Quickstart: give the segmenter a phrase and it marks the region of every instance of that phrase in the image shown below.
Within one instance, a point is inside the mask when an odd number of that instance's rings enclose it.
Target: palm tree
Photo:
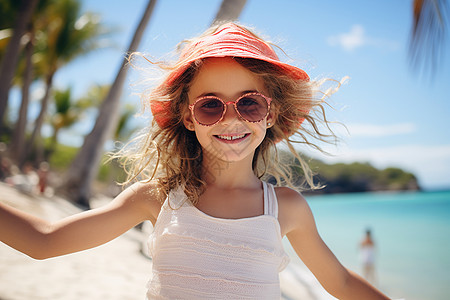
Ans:
[[[79,56],[97,48],[96,38],[100,36],[102,28],[98,23],[96,17],[90,14],[79,15],[80,9],[80,3],[76,0],[59,0],[49,7],[46,13],[47,18],[44,18],[47,28],[44,51],[41,52],[40,55],[36,55],[37,67],[42,69],[45,76],[45,94],[41,101],[41,110],[35,122],[34,129],[28,143],[28,151],[32,150],[36,140],[40,143],[40,131],[46,115],[54,76],[58,69]],[[37,148],[42,152],[42,146]]]
[[[77,103],[72,100],[71,88],[68,88],[64,90],[55,90],[53,94],[55,110],[50,119],[50,124],[53,129],[53,134],[51,140],[51,144],[49,148],[49,153],[46,158],[46,161],[49,161],[49,157],[54,151],[58,142],[58,135],[61,129],[70,127],[81,118],[81,107],[78,106]]]
[[[446,36],[449,24],[448,23],[448,15],[449,11],[448,2],[444,0],[413,0],[413,20],[410,41],[409,52],[409,56],[412,66],[425,71],[429,70],[433,72],[438,65],[438,62],[444,53],[443,46]]]
[[[136,127],[129,128],[129,125],[130,121],[135,113],[136,113],[135,106],[129,104],[124,106],[120,115],[117,127],[113,137],[115,141],[123,141],[129,139],[132,134],[132,133],[138,128]]]
[[[16,163],[20,163],[24,161],[25,149],[25,138],[29,101],[29,91],[31,83],[33,79],[33,70],[32,57],[34,50],[34,33],[32,29],[28,32],[28,40],[26,44],[24,54],[25,60],[25,64],[22,76],[22,98],[18,118],[15,125],[11,143],[9,151],[11,157]]]
[[[106,97],[110,89],[110,85],[99,85],[97,84],[90,87],[84,96],[80,98],[77,102],[77,106],[78,106],[83,109],[83,111],[92,107],[98,108]]]
[[[8,148],[10,158],[19,164],[24,161],[25,147],[25,137],[27,122],[27,118],[29,102],[29,92],[32,81],[38,79],[44,75],[34,71],[33,56],[35,52],[36,36],[36,32],[42,31],[42,19],[45,11],[55,0],[41,0],[34,11],[31,20],[28,24],[26,33],[23,35],[22,40],[25,44],[23,54],[19,60],[16,73],[13,82],[14,85],[21,86],[22,96],[18,117],[15,124],[11,139],[11,143]],[[12,26],[13,20],[15,15],[15,11],[13,6],[14,2],[9,1],[10,7],[3,6],[3,12],[8,16],[2,16],[1,28],[8,28]],[[3,38],[0,42],[0,53],[6,46],[9,38],[8,34],[3,34]],[[2,34],[11,30],[5,29]],[[43,35],[38,35],[38,39]]]
[[[212,24],[225,22],[228,21],[234,21],[238,19],[246,3],[246,0],[222,0],[222,2],[218,12],[217,13],[212,23]]]
[[[8,99],[9,90],[15,73],[20,51],[20,42],[23,35],[26,31],[26,28],[31,19],[33,12],[39,1],[37,0],[21,0],[19,8],[13,28],[13,34],[0,64],[0,133],[3,126],[3,121]]]
[[[69,88],[62,90],[56,90],[53,92],[54,106],[54,112],[48,121],[53,129],[51,141],[46,161],[49,161],[49,156],[53,153],[57,146],[59,133],[61,129],[68,128],[78,122],[83,118],[85,111],[93,107],[98,107],[104,97],[107,93],[109,86],[103,86],[95,85],[89,89],[85,96],[77,100],[73,100],[71,88]],[[128,116],[129,111],[125,109],[125,112]],[[126,119],[123,123],[126,124]]]
[[[125,58],[113,83],[106,99],[102,102],[96,122],[93,129],[85,139],[82,147],[68,170],[66,178],[64,183],[60,190],[64,190],[67,195],[79,204],[89,208],[89,200],[91,192],[91,185],[98,172],[98,167],[102,156],[104,143],[110,138],[117,124],[119,118],[118,113],[120,98],[127,72],[126,64],[128,60]],[[149,0],[146,8],[127,51],[129,53],[136,51],[155,6],[157,0]]]

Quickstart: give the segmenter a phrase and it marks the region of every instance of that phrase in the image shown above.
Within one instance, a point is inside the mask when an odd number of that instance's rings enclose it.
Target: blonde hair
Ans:
[[[298,154],[294,147],[295,143],[305,144],[322,151],[312,140],[328,141],[336,138],[330,129],[325,135],[319,128],[319,124],[323,124],[329,129],[323,106],[327,93],[320,92],[320,87],[323,81],[313,81],[295,80],[279,67],[271,63],[255,59],[234,57],[234,60],[263,80],[268,96],[273,99],[271,108],[276,118],[271,128],[267,129],[265,138],[255,151],[253,162],[253,171],[258,178],[268,179],[273,177],[278,185],[284,185],[301,190],[306,185],[313,189],[318,188],[313,179],[313,175],[305,160]],[[169,85],[161,85],[142,95],[144,106],[155,103],[164,108],[157,113],[165,119],[164,126],[159,126],[155,120],[139,135],[117,153],[113,154],[113,158],[120,158],[128,177],[125,184],[138,180],[146,182],[156,179],[165,194],[174,189],[182,186],[190,202],[195,205],[206,187],[206,183],[202,178],[202,149],[194,133],[186,129],[182,121],[189,102],[187,94],[195,76],[201,69],[203,60],[197,60]],[[294,178],[291,166],[279,157],[276,144],[281,142],[285,144],[303,170],[304,182],[298,186],[298,178]],[[177,69],[180,64],[170,65],[157,63],[162,68],[169,71]],[[217,27],[208,30],[205,34],[212,34]],[[188,44],[197,41],[193,39],[182,42]],[[306,123],[310,129],[305,128]]]

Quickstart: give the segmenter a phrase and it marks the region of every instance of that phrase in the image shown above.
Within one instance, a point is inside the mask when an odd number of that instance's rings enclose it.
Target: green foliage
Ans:
[[[50,119],[50,124],[53,128],[53,143],[57,143],[57,136],[60,129],[65,128],[69,128],[75,123],[80,120],[83,111],[72,98],[71,87],[63,90],[53,90],[54,112]]]
[[[398,168],[391,167],[381,170],[377,169],[367,162],[363,163],[360,162],[327,164],[319,160],[306,157],[302,156],[308,163],[315,175],[315,182],[319,182],[324,188],[314,193],[333,193],[356,192],[378,191],[397,190],[415,190],[420,189],[415,175]],[[291,169],[300,182],[303,173],[298,163],[294,160],[292,155],[287,152],[282,152],[281,157],[284,162],[292,162]]]
[[[390,167],[392,168],[387,168],[381,171],[380,177],[378,178],[380,184],[384,184],[390,186],[391,189],[407,189],[417,180],[415,176],[411,173],[405,172],[398,168],[394,168]]]
[[[66,172],[79,150],[79,147],[74,147],[61,144],[57,144],[49,162],[51,167],[53,171],[60,173]],[[101,164],[97,178],[101,182],[105,183],[118,182],[122,182],[125,180],[126,176],[125,172],[121,169],[119,165],[113,161]],[[106,162],[106,154],[103,161]]]
[[[52,169],[56,171],[61,172],[65,171],[69,166],[72,161],[75,157],[78,151],[78,148],[76,147],[67,146],[62,144],[57,144],[49,162]]]
[[[12,28],[15,20],[15,18],[19,9],[20,3],[22,1],[1,0],[0,1],[0,29]]]
[[[114,182],[121,183],[125,181],[126,179],[126,174],[120,166],[116,161],[112,161],[106,162],[107,161],[107,157],[105,156],[100,166],[99,171],[97,178],[100,182],[106,183],[110,183]]]

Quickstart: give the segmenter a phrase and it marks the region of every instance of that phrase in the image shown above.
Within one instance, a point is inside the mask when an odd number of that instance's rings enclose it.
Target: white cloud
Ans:
[[[391,41],[384,39],[368,37],[363,26],[358,24],[354,24],[348,33],[343,33],[327,37],[328,44],[332,46],[337,46],[341,47],[345,51],[351,52],[360,47],[369,45],[379,47],[390,50],[395,50],[399,48],[398,42]]]
[[[351,137],[384,137],[388,136],[408,134],[414,132],[416,128],[415,124],[411,123],[403,123],[387,125],[364,124],[360,123],[355,123],[351,124],[346,125],[348,132]]]
[[[337,35],[328,37],[327,42],[332,46],[340,46],[347,51],[351,51],[358,47],[363,46],[366,42],[367,38],[365,37],[365,33],[364,28],[360,25],[353,25],[349,33],[344,33]]]

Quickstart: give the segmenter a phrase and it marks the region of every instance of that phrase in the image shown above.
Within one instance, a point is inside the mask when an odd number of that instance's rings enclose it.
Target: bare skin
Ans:
[[[46,221],[0,203],[0,233],[1,241],[15,249],[37,259],[44,259],[89,249],[103,244],[117,237],[146,219],[155,222],[160,206],[158,195],[152,191],[155,184],[135,184],[123,192],[110,203],[102,207],[68,217],[53,223]]]
[[[158,183],[153,182],[145,184],[136,184],[124,191],[108,205],[51,223],[0,204],[0,241],[36,259],[43,259],[89,249],[108,242],[144,220],[150,220],[154,225],[161,208],[161,201],[166,196],[158,192]],[[254,148],[250,150],[234,152],[230,159],[208,155],[204,157],[205,180],[208,184],[205,193],[201,195],[197,207],[206,214],[216,217],[236,219],[257,216],[264,213],[262,183],[254,174],[251,167],[254,152],[259,139],[263,138],[269,121],[272,122],[273,114],[258,123],[249,124],[240,119],[230,105],[223,120],[215,126],[233,125],[236,131],[244,131],[250,135],[243,143]],[[282,236],[287,236],[295,251],[329,293],[340,299],[376,300],[389,299],[357,275],[343,267],[319,236],[310,208],[302,195],[288,188],[278,187],[276,191],[279,208],[279,222]],[[215,64],[205,65],[200,73],[207,73],[204,79],[211,81],[203,82],[201,78],[193,82],[188,99],[192,104],[198,96],[206,92],[217,94],[229,101],[248,91],[256,90],[263,92],[260,82],[246,73],[240,65],[228,59],[218,59]],[[218,148],[231,146],[214,137],[222,132],[220,127],[206,128],[194,123],[188,111],[183,121],[188,130],[195,130],[201,144],[204,148],[211,144]],[[233,149],[240,149],[241,144],[232,144]]]

